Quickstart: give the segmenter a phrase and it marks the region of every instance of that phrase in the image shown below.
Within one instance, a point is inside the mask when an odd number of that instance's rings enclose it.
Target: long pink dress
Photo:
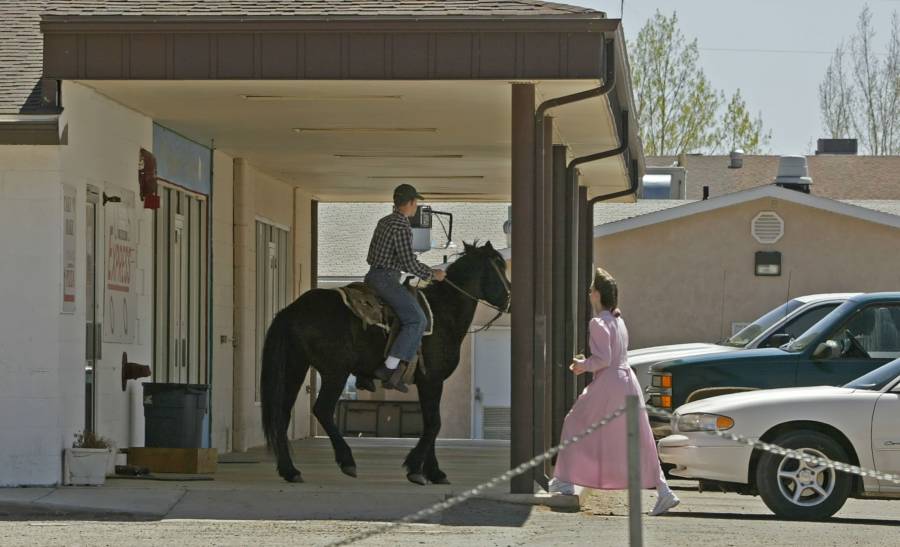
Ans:
[[[627,395],[640,396],[641,479],[643,488],[654,488],[664,480],[638,379],[627,363],[628,332],[623,320],[605,311],[590,321],[590,347],[592,355],[585,362],[586,368],[594,374],[594,379],[584,390],[566,417],[561,435],[563,440],[579,434],[592,424],[623,406]],[[626,489],[628,480],[627,438],[626,419],[624,414],[558,454],[555,477],[559,480],[585,487],[600,489]]]

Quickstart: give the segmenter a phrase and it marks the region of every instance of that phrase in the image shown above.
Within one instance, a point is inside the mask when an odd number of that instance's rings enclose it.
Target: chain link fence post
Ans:
[[[641,496],[641,472],[639,414],[639,401],[638,396],[626,396],[627,453],[628,457],[628,496],[629,518],[629,541],[630,547],[642,547]]]

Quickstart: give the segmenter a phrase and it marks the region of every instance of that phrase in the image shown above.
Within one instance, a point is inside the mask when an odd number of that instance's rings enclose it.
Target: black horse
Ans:
[[[383,361],[386,342],[385,332],[375,326],[366,327],[343,303],[339,294],[333,290],[316,289],[307,292],[276,315],[267,333],[264,346],[261,376],[262,418],[267,444],[277,455],[277,471],[287,482],[302,482],[302,473],[293,466],[286,433],[291,411],[310,365],[321,374],[322,385],[314,406],[314,414],[330,438],[338,465],[343,473],[356,478],[356,464],[350,448],[344,440],[334,422],[335,408],[350,374],[369,379]],[[461,345],[472,323],[478,301],[482,301],[496,309],[508,312],[510,300],[505,261],[489,242],[482,246],[466,244],[464,252],[447,270],[447,281],[431,284],[423,290],[430,304],[433,315],[433,333],[424,339],[422,349],[426,370],[417,369],[415,377],[423,419],[424,431],[417,444],[407,455],[404,463],[409,481],[423,485],[427,483],[448,484],[447,475],[440,470],[435,453],[435,442],[441,426],[440,404],[444,382],[458,366]]]

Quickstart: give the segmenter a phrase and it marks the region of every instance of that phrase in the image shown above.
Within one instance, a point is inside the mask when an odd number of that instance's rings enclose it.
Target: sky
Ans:
[[[713,85],[730,95],[739,87],[752,112],[761,112],[765,127],[773,132],[769,151],[774,154],[808,154],[814,152],[816,139],[824,136],[819,110],[818,89],[834,49],[843,38],[846,42],[854,32],[859,13],[866,3],[871,7],[876,31],[875,41],[882,52],[889,33],[891,12],[900,10],[900,0],[740,0],[625,0],[622,18],[627,40],[634,40],[639,30],[657,9],[668,14],[677,10],[681,29],[688,38],[697,38],[700,49],[701,64]],[[562,2],[605,11],[610,18],[620,18],[620,0],[556,0]]]

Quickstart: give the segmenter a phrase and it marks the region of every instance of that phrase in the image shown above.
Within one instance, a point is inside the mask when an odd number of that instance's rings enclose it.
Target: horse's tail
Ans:
[[[288,416],[284,409],[287,404],[285,387],[288,381],[289,358],[292,346],[289,317],[282,311],[273,320],[266,334],[262,355],[261,386],[260,391],[263,428],[268,447],[276,452],[287,448],[287,436],[286,432]]]

